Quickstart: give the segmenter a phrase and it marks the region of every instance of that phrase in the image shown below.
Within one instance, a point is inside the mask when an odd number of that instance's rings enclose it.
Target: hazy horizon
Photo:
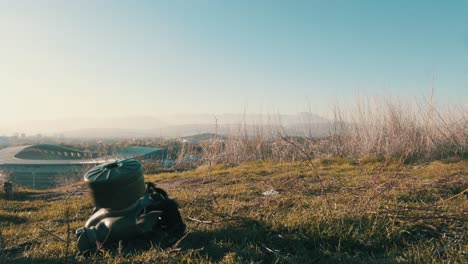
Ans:
[[[216,126],[226,129],[227,126],[233,127],[240,124],[267,126],[284,125],[288,126],[306,123],[321,123],[328,122],[328,119],[315,114],[302,112],[295,114],[272,114],[250,113],[227,113],[215,115],[213,114],[177,114],[153,116],[131,116],[109,117],[79,118],[69,118],[42,120],[27,120],[16,123],[0,125],[0,135],[10,136],[24,133],[28,136],[36,136],[38,133],[46,136],[56,136],[60,135],[67,136],[85,135],[90,134],[94,131],[101,133],[105,132],[110,137],[113,130],[117,133],[126,132],[141,136],[148,135],[156,136],[159,132],[163,136],[178,135],[177,130],[180,129],[180,134],[191,134],[190,131],[194,131],[194,134],[214,131]]]

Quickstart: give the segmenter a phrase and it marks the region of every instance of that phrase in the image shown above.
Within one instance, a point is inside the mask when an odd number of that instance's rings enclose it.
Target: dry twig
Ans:
[[[211,224],[215,223],[213,221],[205,220],[201,220],[189,217],[188,218],[188,219],[194,222],[200,223],[203,224]]]
[[[51,236],[64,243],[66,243],[68,242],[58,236],[54,234],[50,231],[40,226],[37,227]]]
[[[462,195],[466,192],[468,191],[468,188],[466,188],[466,189],[459,193],[444,200],[439,201],[435,204],[438,205],[444,203],[448,201],[456,198]]]

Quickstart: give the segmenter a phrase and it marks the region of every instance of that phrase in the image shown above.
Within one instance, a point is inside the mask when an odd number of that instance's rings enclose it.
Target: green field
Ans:
[[[0,200],[0,263],[193,263],[422,263],[466,263],[468,259],[468,192],[468,168],[466,160],[445,163],[437,161],[412,165],[371,160],[353,160],[333,158],[294,163],[264,162],[250,162],[232,166],[224,165],[205,166],[190,171],[148,175],[147,179],[168,191],[180,204],[183,217],[188,227],[188,234],[176,247],[163,249],[155,245],[136,249],[135,245],[122,244],[112,249],[102,249],[89,257],[79,256],[75,246],[74,230],[83,225],[93,209],[83,185],[77,184],[50,191],[17,190],[15,200]],[[272,189],[279,191],[279,195],[265,196],[261,193]],[[68,251],[67,249],[67,217],[70,221]]]

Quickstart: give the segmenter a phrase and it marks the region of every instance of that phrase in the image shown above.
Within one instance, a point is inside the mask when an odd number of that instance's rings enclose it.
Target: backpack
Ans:
[[[184,236],[186,230],[186,226],[183,221],[179,211],[179,206],[174,200],[169,198],[167,192],[150,182],[145,182],[146,190],[144,195],[133,204],[126,208],[118,209],[96,208],[84,227],[77,229],[76,233],[78,237],[78,248],[80,252],[86,252],[104,246],[110,246],[116,242],[120,241],[129,242],[139,240],[150,241],[154,244],[158,244],[162,247],[166,247],[171,246]]]

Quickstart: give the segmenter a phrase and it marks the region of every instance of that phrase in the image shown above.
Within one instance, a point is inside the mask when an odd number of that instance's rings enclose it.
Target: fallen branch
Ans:
[[[444,200],[439,201],[435,204],[441,204],[453,199],[454,199],[462,195],[466,192],[468,191],[468,188],[466,188],[466,189],[459,193]]]
[[[286,136],[280,133],[278,134],[281,139],[295,148],[304,156],[304,160],[308,166],[312,169],[312,171],[319,183],[323,197],[324,197],[326,205],[326,207],[328,210],[330,216],[333,215],[332,207],[331,206],[325,186],[321,176],[320,175],[316,167],[313,163],[313,156],[312,156],[305,150],[299,146],[294,142],[288,139]]]
[[[185,236],[182,236],[172,247],[170,251],[169,249],[169,252],[178,251],[182,250],[179,248],[178,247],[181,242],[188,236],[189,232],[187,232],[183,235]]]
[[[387,217],[392,217],[401,219],[416,220],[414,221],[421,220],[441,220],[439,219],[448,220],[452,220],[463,221],[467,218],[460,216],[462,217],[458,217],[454,215],[450,216],[451,215],[444,215],[424,216],[409,216],[393,214],[386,214]]]
[[[271,253],[272,253],[278,257],[279,257],[285,260],[288,260],[288,257],[282,255],[277,252],[279,250],[274,250],[267,247],[263,244],[260,245],[267,251]]]
[[[203,224],[212,224],[215,222],[206,220],[201,220],[189,217],[188,216],[188,220],[192,220],[191,221]]]
[[[68,242],[58,236],[54,234],[50,231],[46,229],[41,227],[42,226],[38,226],[38,228],[42,230],[51,236],[55,238],[64,243],[66,243]]]

